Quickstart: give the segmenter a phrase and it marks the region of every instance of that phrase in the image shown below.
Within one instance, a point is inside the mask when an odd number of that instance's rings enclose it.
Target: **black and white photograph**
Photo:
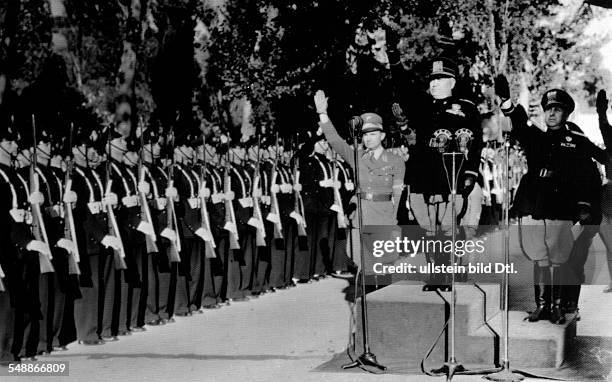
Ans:
[[[0,381],[251,382],[286,381],[388,382],[399,381],[612,381],[612,0],[0,0]]]

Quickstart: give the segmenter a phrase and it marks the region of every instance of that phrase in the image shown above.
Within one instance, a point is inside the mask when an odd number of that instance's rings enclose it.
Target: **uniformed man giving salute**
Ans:
[[[361,131],[363,147],[358,148],[359,164],[359,176],[360,184],[356,186],[361,192],[357,196],[362,198],[362,214],[364,227],[362,227],[363,241],[365,248],[370,248],[374,239],[379,238],[393,239],[398,233],[397,221],[396,217],[400,197],[404,186],[403,181],[405,166],[403,159],[397,155],[387,151],[382,145],[385,135],[381,117],[374,113],[366,113],[361,115],[363,122]],[[339,154],[351,167],[355,168],[354,155],[353,150],[337,132],[327,114],[328,102],[324,92],[320,90],[314,96],[315,106],[320,118],[319,126],[333,150]],[[366,255],[366,274],[373,274],[373,264],[379,262],[383,263],[393,261],[396,254],[386,254],[382,257],[376,258]],[[384,231],[380,230],[379,226],[388,226]]]
[[[562,305],[560,266],[567,262],[574,243],[571,230],[574,220],[586,225],[593,211],[591,204],[595,193],[599,192],[599,187],[589,187],[592,162],[592,158],[604,164],[607,155],[582,134],[571,129],[567,120],[574,109],[574,102],[570,95],[559,89],[548,90],[543,96],[542,101],[547,131],[543,131],[528,123],[527,113],[521,106],[512,104],[508,83],[505,77],[501,76],[496,79],[495,92],[502,100],[502,111],[512,119],[512,134],[521,144],[527,157],[528,171],[523,177],[515,197],[514,206],[520,218],[519,233],[523,251],[534,263],[534,289],[536,308],[527,318],[530,322],[548,318],[554,324],[563,324],[565,320]]]

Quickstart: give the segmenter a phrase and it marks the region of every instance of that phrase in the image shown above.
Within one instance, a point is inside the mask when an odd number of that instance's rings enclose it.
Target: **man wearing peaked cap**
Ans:
[[[575,103],[572,97],[568,93],[563,90],[559,89],[551,89],[544,93],[542,97],[541,105],[544,110],[547,110],[554,106],[558,106],[564,110],[569,114],[573,112],[575,107]]]
[[[361,131],[362,134],[365,134],[369,132],[375,131],[379,131],[384,132],[382,121],[382,118],[378,114],[374,113],[365,113],[360,116],[363,121],[363,125]]]
[[[398,255],[394,253],[388,253],[378,258],[374,258],[368,250],[376,239],[387,239],[399,234],[399,229],[396,225],[397,208],[404,186],[403,182],[405,167],[403,159],[390,151],[386,151],[382,144],[385,134],[381,117],[374,113],[366,113],[355,119],[353,124],[355,129],[360,123],[363,148],[358,148],[359,168],[355,168],[354,151],[338,134],[327,114],[327,99],[324,92],[319,89],[314,98],[315,106],[320,118],[319,125],[333,149],[359,173],[360,184],[356,186],[361,190],[362,207],[363,225],[361,231],[365,248],[361,248],[357,253],[365,256],[366,275],[374,275],[373,282],[378,285],[378,279],[374,267],[378,263],[386,263],[394,261]]]
[[[416,133],[416,141],[410,152],[406,173],[407,189],[403,196],[398,218],[403,225],[415,220],[428,236],[444,238],[450,236],[452,215],[451,192],[452,176],[456,176],[457,182],[456,210],[462,230],[469,236],[473,236],[480,217],[482,192],[478,180],[482,142],[477,110],[472,101],[456,96],[457,78],[459,74],[456,63],[448,57],[437,57],[429,63],[429,96],[426,103],[419,105],[419,109],[409,110],[405,116],[399,104],[394,105],[393,112],[400,130],[413,141]],[[438,289],[447,290],[451,288],[448,274],[439,273],[432,275],[424,290],[431,291]],[[448,255],[444,253],[427,253],[428,261],[435,263],[449,263]],[[461,151],[462,156],[455,156],[457,173],[451,175],[452,157],[444,154]],[[460,214],[465,209],[465,215]]]
[[[512,105],[508,80],[503,76],[498,76],[495,81],[495,91],[502,101],[502,110],[512,121],[512,134],[520,143],[527,157],[528,171],[522,179],[516,194],[513,207],[518,214],[522,248],[525,255],[534,262],[534,292],[536,308],[526,317],[531,322],[546,319],[555,324],[565,323],[564,299],[570,298],[577,303],[577,290],[572,291],[572,296],[562,294],[568,280],[560,274],[571,255],[575,244],[571,228],[575,221],[579,221],[581,225],[592,226],[595,220],[601,217],[593,201],[597,200],[601,184],[596,166],[592,159],[605,163],[607,154],[591,142],[584,134],[577,132],[578,127],[566,120],[574,108],[574,102],[566,92],[558,89],[547,91],[542,99],[547,130],[543,131],[528,123],[528,116],[522,105]],[[591,228],[585,228],[584,233]]]
[[[437,78],[456,78],[457,72],[456,63],[452,60],[446,57],[438,57],[431,62],[429,77],[430,80]]]

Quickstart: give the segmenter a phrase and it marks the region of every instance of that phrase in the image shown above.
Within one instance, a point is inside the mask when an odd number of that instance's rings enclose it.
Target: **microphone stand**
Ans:
[[[363,242],[363,222],[361,196],[361,191],[359,175],[359,162],[357,128],[356,124],[351,121],[353,143],[354,147],[353,154],[355,163],[354,168],[356,188],[357,204],[357,211],[359,235],[360,249],[361,254],[360,259],[361,296],[361,313],[363,340],[363,353],[356,359],[352,362],[342,366],[342,369],[349,369],[357,367],[369,366],[377,368],[384,371],[388,368],[377,362],[376,356],[371,352],[368,337],[368,323],[366,293],[365,260]]]
[[[437,376],[446,375],[446,380],[451,381],[454,375],[467,375],[488,374],[497,372],[501,368],[470,370],[465,368],[461,363],[457,362],[456,355],[456,298],[455,273],[453,269],[451,273],[450,308],[450,316],[447,322],[450,328],[450,358],[444,363],[442,367],[426,374],[433,376]],[[451,228],[452,251],[450,259],[450,267],[454,265],[457,228],[457,215],[456,206],[457,182],[458,172],[456,168],[456,156],[467,156],[467,151],[463,152],[456,152],[442,153],[443,157],[443,163],[446,169],[445,156],[451,156],[452,160],[452,171],[450,175],[447,174],[451,188],[451,207],[452,211]],[[464,203],[469,202],[464,199]],[[438,294],[442,297],[439,291]]]
[[[485,376],[486,379],[492,381],[509,382],[522,381],[525,375],[532,377],[538,377],[518,370],[514,370],[510,368],[509,353],[509,276],[508,272],[504,272],[503,279],[503,304],[502,327],[504,343],[504,359],[501,371]],[[509,153],[510,143],[507,134],[504,134],[504,183],[503,187],[504,195],[502,209],[504,216],[503,242],[504,258],[504,262],[507,270],[509,263],[510,242],[509,227],[509,211],[510,197],[509,180],[510,176],[509,167]]]

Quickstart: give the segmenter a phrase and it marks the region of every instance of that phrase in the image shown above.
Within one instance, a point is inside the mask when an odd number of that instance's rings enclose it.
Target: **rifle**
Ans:
[[[156,242],[157,239],[153,225],[150,210],[147,199],[147,197],[144,192],[138,190],[140,201],[142,219],[137,228],[137,230],[141,232],[145,235],[146,247],[147,253],[155,253],[159,252]],[[141,118],[140,120],[140,144],[138,166],[138,176],[139,182],[146,182],[146,168],[143,162],[144,136],[144,127]],[[155,181],[152,178],[151,176],[151,181]]]
[[[265,237],[266,237],[264,224],[263,223],[263,218],[261,210],[260,199],[261,194],[260,187],[261,180],[260,167],[260,160],[259,153],[261,141],[258,134],[258,141],[257,158],[255,166],[252,189],[253,209],[253,214],[247,223],[255,228],[256,228],[256,245],[259,247],[265,247],[266,245]]]
[[[69,274],[74,274],[78,275],[81,273],[78,264],[80,261],[80,254],[78,248],[76,233],[76,229],[72,212],[73,207],[72,202],[65,202],[64,211],[64,239],[72,242],[71,248],[67,249],[69,253],[69,259],[68,263],[69,269]],[[71,191],[72,181],[72,175],[74,163],[74,159],[70,159],[66,162],[67,166],[65,177],[65,186],[64,195],[67,195]],[[72,122],[70,126],[69,144],[68,145],[70,151],[72,147],[72,137],[74,129],[74,125]]]
[[[39,203],[32,200],[30,204],[32,216],[32,232],[35,239],[44,243],[46,247],[47,254],[39,253],[40,269],[41,274],[44,273],[50,273],[55,271],[51,262],[52,256],[45,226]],[[37,164],[37,145],[35,117],[32,113],[33,150],[31,158],[29,175],[30,179],[30,194],[32,195],[39,192],[40,187],[38,175],[36,170]]]
[[[3,284],[2,280],[5,276],[5,275],[1,266],[0,264],[0,292],[4,292],[5,290],[4,284]]]
[[[266,218],[270,222],[274,223],[274,239],[283,239],[282,226],[280,218],[280,213],[277,195],[279,186],[276,183],[278,175],[278,133],[276,133],[276,142],[277,146],[275,150],[275,157],[272,170],[271,177],[271,185],[270,189],[271,203],[271,209],[269,213]]]
[[[231,164],[229,158],[229,139],[227,145],[225,171],[224,182],[225,204],[225,220],[224,229],[229,231],[229,235],[230,249],[240,249],[239,238],[236,224],[234,208],[233,207],[233,201],[228,196],[231,191]]]
[[[334,204],[329,208],[337,213],[337,224],[339,228],[346,228],[347,226],[346,217],[343,208],[343,204],[339,190],[341,185],[338,179],[339,171],[337,163],[337,154],[334,153],[335,159],[334,157],[332,161],[333,165],[333,182]]]
[[[174,198],[170,195],[167,194],[166,213],[167,217],[166,226],[160,234],[163,237],[167,238],[170,242],[167,254],[170,262],[180,262],[180,255],[181,247],[180,238],[178,234],[178,225],[174,205]],[[173,129],[171,129],[172,137],[171,150],[167,155],[172,156],[172,160],[168,163],[168,179],[167,188],[173,187],[174,177],[174,142]]]
[[[199,196],[201,200],[201,214],[202,226],[194,233],[203,239],[205,244],[205,256],[208,258],[216,258],[216,254],[214,250],[216,247],[210,226],[209,214],[207,210],[207,199],[211,191],[206,188],[206,170],[205,147],[205,136],[203,131],[202,133],[203,155],[200,171],[201,187],[199,191]]]
[[[290,213],[290,217],[296,220],[298,237],[307,237],[306,227],[307,227],[305,218],[303,202],[301,195],[300,187],[301,185],[299,180],[300,176],[299,165],[299,157],[293,154],[294,162],[293,170],[294,190],[294,210]]]
[[[108,232],[110,236],[114,236],[119,240],[120,246],[119,250],[113,249],[114,255],[114,266],[116,270],[127,269],[127,265],[124,260],[126,255],[123,245],[118,226],[114,213],[112,204],[108,202],[112,191],[112,180],[110,174],[111,169],[110,162],[112,160],[111,153],[111,136],[110,131],[111,127],[109,126],[107,142],[108,148],[108,157],[105,166],[105,181],[106,188],[105,193],[107,218],[108,222]]]

